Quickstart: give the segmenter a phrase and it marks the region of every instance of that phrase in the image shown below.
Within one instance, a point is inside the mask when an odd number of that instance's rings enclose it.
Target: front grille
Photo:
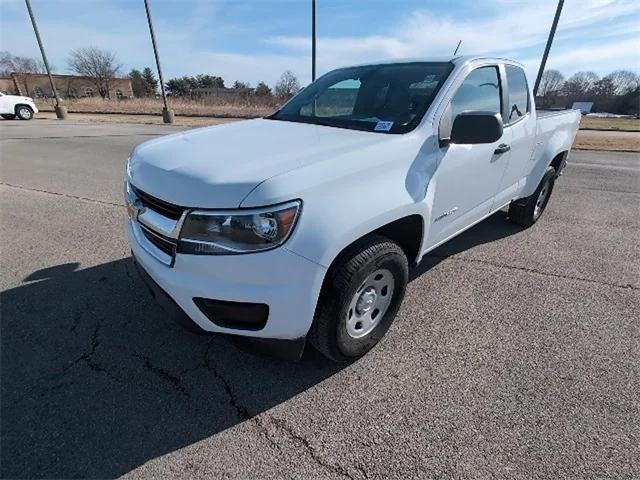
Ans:
[[[187,208],[181,206],[175,205],[150,195],[132,186],[133,191],[139,198],[144,207],[146,207],[174,220],[178,220]]]
[[[140,227],[144,235],[153,245],[166,254],[173,258],[174,258],[175,254],[176,243],[157,234],[152,232],[143,226]]]

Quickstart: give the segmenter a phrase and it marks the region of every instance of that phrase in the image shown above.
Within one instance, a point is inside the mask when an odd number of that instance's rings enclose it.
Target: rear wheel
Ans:
[[[400,246],[387,238],[376,235],[371,235],[356,243],[346,251],[329,272],[318,304],[315,320],[309,335],[310,342],[329,359],[340,362],[356,359],[371,350],[385,334],[394,320],[404,295],[408,278],[408,261]]]
[[[15,119],[16,115],[14,114],[2,114],[2,118],[6,119],[7,120],[11,120]]]
[[[20,105],[16,107],[16,114],[20,120],[28,120],[32,119],[33,115],[33,111],[29,106],[25,105]]]
[[[556,177],[556,170],[552,167],[548,167],[539,185],[533,195],[516,201],[510,204],[508,216],[511,221],[521,226],[528,227],[532,225],[539,219],[546,208],[553,190]]]

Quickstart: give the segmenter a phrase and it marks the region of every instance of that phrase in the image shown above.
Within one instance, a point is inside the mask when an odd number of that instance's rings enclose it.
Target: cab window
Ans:
[[[494,113],[501,113],[501,98],[499,76],[497,67],[492,66],[490,67],[482,67],[472,71],[467,77],[459,88],[452,100],[451,107],[452,119],[464,111],[482,111]]]
[[[505,65],[509,95],[508,119],[506,123],[513,123],[528,113],[530,109],[529,92],[526,77],[524,71],[519,67],[511,65]]]
[[[439,126],[439,138],[444,139],[449,138],[453,123],[457,115],[463,112],[480,111],[501,114],[502,110],[502,99],[499,72],[497,66],[487,66],[478,68],[470,72],[458,89],[444,113]]]

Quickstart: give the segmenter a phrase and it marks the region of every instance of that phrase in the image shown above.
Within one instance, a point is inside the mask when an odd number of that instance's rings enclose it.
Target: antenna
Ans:
[[[459,41],[453,55],[455,56],[457,53],[461,45],[462,41],[463,40],[459,40]]]

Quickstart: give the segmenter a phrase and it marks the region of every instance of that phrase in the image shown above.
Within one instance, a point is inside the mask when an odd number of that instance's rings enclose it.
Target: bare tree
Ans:
[[[599,79],[598,75],[593,72],[577,72],[567,80],[564,84],[563,90],[566,95],[578,97],[586,95],[590,93],[596,83]]]
[[[286,70],[281,76],[278,82],[275,86],[274,90],[275,92],[275,96],[282,99],[286,99],[292,96],[300,90],[300,85],[298,80],[296,76],[290,70]]]
[[[563,86],[565,81],[564,77],[560,71],[556,70],[545,70],[542,74],[538,92],[538,96],[544,97],[555,94],[561,90]]]
[[[12,73],[33,73],[44,74],[46,71],[44,64],[41,60],[28,57],[13,56],[10,52],[2,51],[0,54],[0,76],[8,76]]]
[[[116,77],[119,72],[121,67],[116,61],[116,54],[111,51],[101,50],[95,47],[88,47],[75,50],[71,52],[68,62],[70,69],[76,74],[90,78],[103,98],[105,97],[110,98],[111,90],[111,81]]]
[[[619,95],[623,95],[634,90],[640,86],[640,76],[633,71],[625,70],[619,70],[611,73],[604,78],[610,79],[615,87],[615,94]]]
[[[31,96],[27,74],[31,73],[42,74],[47,73],[43,61],[29,57],[14,56],[6,51],[0,52],[0,76],[9,76],[13,73],[17,80],[22,83],[26,96]]]

